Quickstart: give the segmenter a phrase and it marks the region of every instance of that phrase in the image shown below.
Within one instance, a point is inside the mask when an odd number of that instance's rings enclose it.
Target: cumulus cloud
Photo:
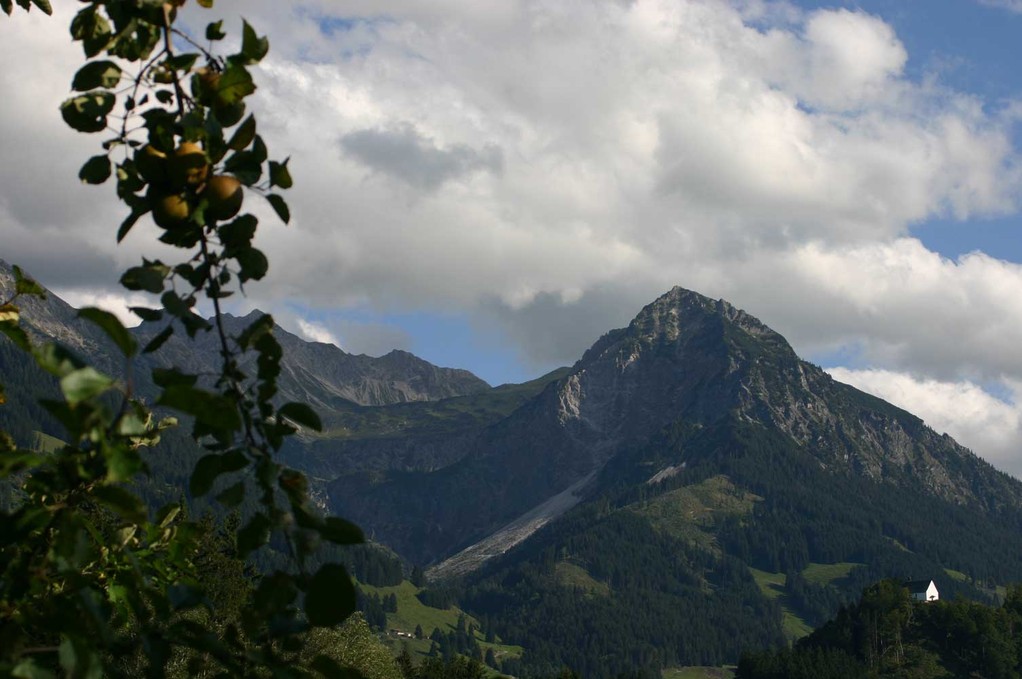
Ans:
[[[1022,478],[1022,406],[1019,402],[1019,384],[1015,384],[1010,402],[998,399],[976,384],[968,381],[943,381],[914,377],[908,374],[878,369],[853,370],[833,368],[827,370],[836,379],[878,396],[921,417],[936,432],[949,434],[960,443],[983,455],[988,461],[1003,470]]]
[[[842,9],[803,10],[781,2],[514,0],[499,3],[393,0],[359,3],[327,1],[222,0],[216,8],[237,31],[240,12],[271,37],[272,51],[255,76],[260,89],[252,104],[272,153],[292,156],[291,227],[280,226],[254,194],[245,201],[261,216],[260,244],[271,256],[271,272],[247,303],[274,312],[299,333],[302,326],[285,309],[299,301],[319,326],[350,350],[384,351],[383,342],[412,343],[395,327],[325,322],[336,309],[461,313],[486,331],[499,330],[519,347],[524,361],[539,366],[571,362],[604,330],[624,324],[641,306],[676,283],[734,301],[789,337],[802,353],[843,352],[871,365],[948,382],[1022,380],[1022,269],[980,252],[947,261],[911,237],[911,227],[934,217],[974,220],[1017,211],[1022,176],[1012,134],[1016,109],[911,77],[905,45],[883,17]],[[170,258],[149,246],[154,230],[143,220],[119,249],[112,236],[124,215],[108,189],[76,186],[78,164],[96,152],[97,138],[66,132],[56,110],[81,56],[67,41],[68,5],[57,5],[55,19],[25,14],[0,23],[0,57],[20,68],[0,73],[4,101],[0,121],[5,156],[20,160],[0,166],[0,255],[62,290],[114,290],[118,272],[145,254]],[[199,32],[209,15],[190,4],[181,16]]]

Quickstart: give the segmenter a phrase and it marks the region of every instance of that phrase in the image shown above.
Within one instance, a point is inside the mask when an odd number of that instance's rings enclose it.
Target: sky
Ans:
[[[240,13],[271,40],[271,54],[257,70],[253,106],[272,154],[291,156],[293,224],[282,226],[256,195],[245,201],[262,218],[259,244],[271,257],[271,274],[235,305],[238,313],[259,307],[305,338],[334,343],[347,351],[377,355],[399,347],[440,365],[467,368],[493,384],[522,381],[575,361],[604,331],[626,325],[642,307],[676,284],[733,303],[782,333],[800,354],[843,380],[918,414],[938,432],[947,432],[1001,469],[1022,478],[1022,41],[1022,3],[1018,0],[863,0],[858,3],[658,0],[406,0],[342,1],[218,0],[212,12],[186,5],[181,20],[199,35],[206,22],[223,15],[226,29],[240,34]],[[120,312],[145,300],[117,288],[118,272],[146,257],[169,257],[152,246],[155,227],[143,223],[118,247],[113,236],[124,214],[109,188],[78,186],[76,172],[102,139],[67,130],[56,110],[82,57],[66,36],[74,2],[62,0],[51,19],[34,12],[0,20],[0,63],[16,65],[0,72],[0,258],[22,266],[74,305],[98,304]]]

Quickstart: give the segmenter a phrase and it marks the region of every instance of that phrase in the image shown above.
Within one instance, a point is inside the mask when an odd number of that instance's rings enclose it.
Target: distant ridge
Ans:
[[[285,351],[279,387],[282,399],[304,401],[326,411],[327,419],[342,401],[365,406],[375,406],[416,401],[430,401],[488,391],[491,387],[484,381],[466,370],[438,367],[407,352],[396,350],[378,358],[350,354],[332,345],[306,341],[278,326],[275,335]],[[106,370],[119,370],[115,352],[101,332],[77,318],[75,309],[50,292],[45,300],[26,298],[21,301],[24,325],[40,337],[59,340]],[[201,334],[193,342],[182,334],[174,335],[155,355],[140,357],[141,366],[167,367],[172,365],[192,373],[211,373],[220,353],[213,335]],[[255,310],[243,317],[226,315],[227,328],[235,332],[255,320],[263,312]],[[0,296],[6,296],[13,286],[13,271],[9,264],[0,261]],[[131,330],[144,343],[162,329],[162,324],[144,323]],[[137,370],[137,374],[148,374],[148,370]]]

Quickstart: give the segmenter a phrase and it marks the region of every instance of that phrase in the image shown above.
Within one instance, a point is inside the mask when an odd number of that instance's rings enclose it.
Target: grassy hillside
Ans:
[[[786,575],[779,573],[770,573],[750,567],[749,570],[763,593],[768,599],[775,600],[782,607],[782,629],[788,641],[793,641],[806,636],[814,630],[803,617],[793,610],[785,592],[785,585]]]
[[[632,511],[648,518],[656,529],[695,546],[720,553],[714,534],[721,522],[730,517],[741,517],[751,514],[755,503],[763,499],[736,487],[727,476],[719,475],[690,486],[685,486],[663,494],[652,500],[639,503],[631,507]]]
[[[413,657],[421,657],[427,655],[431,644],[429,637],[433,630],[437,629],[446,634],[456,629],[460,615],[466,615],[466,622],[474,626],[477,631],[475,637],[484,654],[491,648],[498,661],[508,657],[520,657],[523,651],[522,647],[486,641],[482,633],[478,631],[481,625],[479,620],[465,613],[456,606],[446,609],[433,608],[422,603],[416,595],[422,590],[406,580],[396,586],[376,587],[360,584],[361,589],[368,594],[376,594],[382,598],[394,594],[397,600],[397,613],[387,613],[387,640],[396,655],[400,654],[406,643]],[[417,626],[421,626],[424,636],[422,640],[394,633],[399,632],[412,636]]]
[[[854,568],[863,564],[851,562],[841,562],[833,564],[825,564],[811,563],[802,571],[802,575],[808,582],[819,585],[832,584],[839,580],[846,578]]]

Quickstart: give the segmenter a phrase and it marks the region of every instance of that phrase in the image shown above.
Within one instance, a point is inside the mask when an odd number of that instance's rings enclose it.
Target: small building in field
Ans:
[[[920,580],[916,581],[908,581],[904,583],[909,592],[912,599],[927,602],[939,600],[939,593],[935,584],[932,580]]]

